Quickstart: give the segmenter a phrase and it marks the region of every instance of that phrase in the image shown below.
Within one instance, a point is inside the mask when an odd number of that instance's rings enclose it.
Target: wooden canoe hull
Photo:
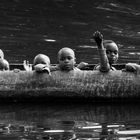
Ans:
[[[64,97],[69,98],[105,98],[109,99],[122,98],[136,98],[140,97],[140,75],[137,75],[133,73],[127,72],[123,72],[119,70],[117,71],[112,71],[107,73],[103,73],[96,71],[87,71],[73,72],[67,73],[58,71],[52,72],[51,76],[46,73],[37,73],[34,71],[30,72],[24,71],[10,71],[0,72],[0,98],[21,98],[19,99],[26,98],[38,98],[42,97],[43,98],[56,97],[60,98]]]

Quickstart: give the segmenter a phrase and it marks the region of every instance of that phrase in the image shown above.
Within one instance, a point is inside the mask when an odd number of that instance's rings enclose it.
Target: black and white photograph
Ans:
[[[140,140],[140,0],[0,0],[0,140]]]

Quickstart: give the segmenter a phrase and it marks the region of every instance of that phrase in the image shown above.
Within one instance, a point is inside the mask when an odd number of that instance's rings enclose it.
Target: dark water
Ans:
[[[32,63],[34,56],[39,53],[47,54],[50,58],[52,63],[57,63],[57,53],[60,48],[65,47],[70,47],[74,49],[77,57],[77,63],[82,61],[90,63],[98,63],[97,48],[92,38],[92,35],[97,29],[103,33],[105,39],[113,39],[118,45],[120,50],[119,55],[119,63],[135,62],[139,62],[140,52],[140,0],[0,0],[0,48],[4,51],[6,59],[11,63],[22,63],[25,59],[30,61]],[[48,104],[41,103],[39,104],[20,104],[0,105],[0,140],[86,140],[111,139],[109,140],[117,139],[121,140],[140,139],[140,105],[135,104],[101,104],[73,104],[60,104],[56,103]],[[120,135],[120,131],[125,133],[121,134]]]
[[[1,105],[0,110],[0,139],[5,140],[9,139],[12,140],[95,140],[108,138],[106,139],[111,140],[119,140],[123,139],[127,140],[134,139],[140,139],[140,114],[139,105],[133,104],[125,105],[127,104],[122,104],[118,105],[114,104],[93,104],[95,103],[89,104],[71,104],[73,103],[65,104],[57,104],[53,103],[51,104],[39,104],[41,105],[33,104],[19,104]],[[119,133],[123,131],[123,134]],[[128,133],[124,133],[127,131]],[[136,134],[134,133],[139,132]]]
[[[50,56],[52,64],[57,62],[57,58],[56,58],[58,50],[63,47],[70,47],[74,49],[76,53],[77,59],[77,63],[82,61],[90,63],[98,63],[98,59],[97,50],[96,46],[92,39],[92,35],[97,29],[103,33],[105,39],[112,39],[118,44],[120,49],[120,53],[119,62],[125,63],[128,62],[139,62],[140,51],[139,47],[140,43],[140,1],[138,0],[96,0],[0,0],[0,48],[4,50],[6,59],[11,63],[22,63],[24,59],[30,60],[31,64],[32,63],[34,56],[39,53],[44,53]]]

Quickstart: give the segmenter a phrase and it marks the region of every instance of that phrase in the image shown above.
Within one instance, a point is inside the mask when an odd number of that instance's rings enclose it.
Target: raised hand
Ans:
[[[93,37],[95,41],[96,42],[99,49],[102,49],[103,45],[103,35],[98,31],[96,31],[93,35]]]
[[[28,63],[30,62],[25,60],[23,62],[24,69],[27,71],[32,71],[32,65]]]

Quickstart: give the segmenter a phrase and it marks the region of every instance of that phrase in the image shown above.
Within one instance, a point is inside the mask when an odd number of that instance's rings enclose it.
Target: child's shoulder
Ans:
[[[9,70],[9,62],[5,59],[1,59],[0,62],[0,69],[7,70]]]

